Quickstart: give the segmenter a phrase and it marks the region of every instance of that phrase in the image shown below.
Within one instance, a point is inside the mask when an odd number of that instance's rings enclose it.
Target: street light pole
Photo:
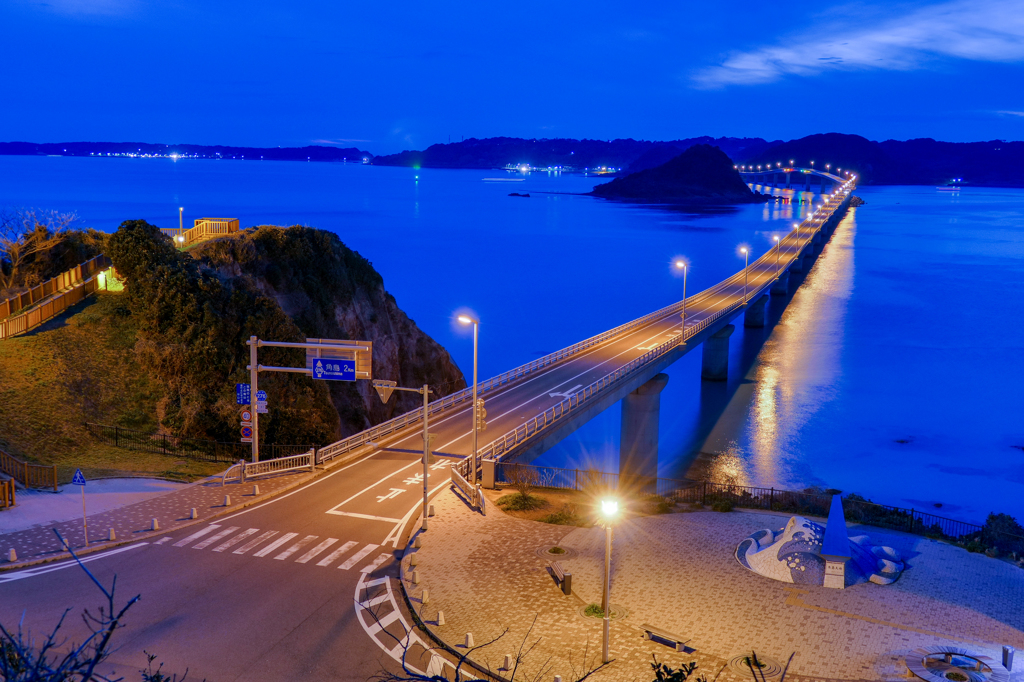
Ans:
[[[605,559],[605,577],[602,603],[603,619],[603,639],[602,662],[607,664],[610,660],[609,648],[610,632],[610,584],[612,537],[612,520],[618,512],[619,506],[617,501],[613,499],[607,499],[601,501],[601,511],[605,521],[606,536]]]
[[[779,276],[779,254],[781,242],[780,243],[780,239],[777,235],[774,237],[776,244],[776,280]]]
[[[682,260],[678,260],[675,267],[683,269],[683,291],[681,316],[682,322],[682,331],[683,339],[685,342],[685,335],[686,313],[685,309],[686,301],[686,294],[687,272],[688,268],[686,262]]]
[[[479,429],[478,382],[478,340],[479,320],[465,315],[459,315],[458,319],[461,324],[473,324],[473,384],[472,388],[473,424],[471,475],[471,482],[475,485],[478,480],[478,474],[480,467],[478,460],[478,433]]]
[[[429,385],[425,384],[420,389],[412,388],[398,387],[394,381],[386,380],[373,380],[373,386],[383,403],[387,403],[393,391],[419,392],[423,397],[423,452],[422,456],[423,478],[423,487],[422,530],[426,531],[428,527],[429,497],[428,481],[430,448],[429,433],[429,398],[430,392]]]
[[[743,298],[743,302],[746,303],[747,299],[748,273],[749,256],[748,249],[744,247],[741,250],[745,257],[744,282]]]

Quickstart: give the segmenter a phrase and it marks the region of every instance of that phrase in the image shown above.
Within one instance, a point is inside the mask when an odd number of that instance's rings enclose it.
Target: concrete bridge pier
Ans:
[[[810,174],[805,172],[804,176],[805,182],[805,186],[804,190],[806,191],[810,191]]]
[[[712,381],[727,381],[728,375],[729,338],[735,330],[734,324],[725,326],[715,334],[707,338],[703,343],[702,364],[702,379]]]
[[[659,373],[637,389],[624,397],[621,402],[622,408],[619,462],[620,486],[655,493],[658,470],[658,439],[660,408],[660,394],[667,384],[669,378],[667,374]]]
[[[811,240],[813,244],[820,244],[822,240],[822,231],[820,230],[814,233]]]
[[[748,303],[744,316],[744,327],[751,328],[763,328],[765,325],[765,317],[766,305],[769,299],[768,295],[762,295],[757,299]]]
[[[785,186],[788,190],[791,186],[791,172],[786,172],[785,175]]]
[[[789,286],[789,272],[784,270],[773,283],[770,289],[770,293],[773,295],[787,295]]]

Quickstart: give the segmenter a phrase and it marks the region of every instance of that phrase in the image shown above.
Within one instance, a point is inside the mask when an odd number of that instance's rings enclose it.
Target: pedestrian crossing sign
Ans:
[[[86,481],[84,476],[80,469],[76,469],[75,473],[72,480],[72,484],[82,486],[86,486]]]

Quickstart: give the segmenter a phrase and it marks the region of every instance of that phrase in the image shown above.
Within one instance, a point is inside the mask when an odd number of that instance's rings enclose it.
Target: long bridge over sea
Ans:
[[[622,402],[622,431],[620,447],[620,473],[645,477],[657,477],[659,394],[669,380],[663,371],[689,352],[702,347],[702,381],[725,381],[728,374],[729,340],[735,328],[733,321],[742,316],[745,327],[764,327],[768,297],[788,294],[790,273],[803,272],[813,260],[822,241],[828,238],[848,205],[856,180],[812,169],[787,168],[776,171],[743,173],[746,180],[768,182],[771,175],[799,172],[806,178],[814,177],[834,189],[773,248],[730,277],[698,294],[479,383],[478,390],[487,407],[486,431],[480,432],[477,460],[486,484],[491,462],[529,462],[615,403]],[[429,403],[429,423],[434,453],[462,458],[455,469],[468,478],[472,475],[473,410],[471,387]],[[319,457],[322,462],[383,448],[413,451],[422,448],[422,407],[320,449]]]

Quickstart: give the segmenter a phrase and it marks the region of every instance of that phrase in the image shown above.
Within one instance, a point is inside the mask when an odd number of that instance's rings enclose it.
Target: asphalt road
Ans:
[[[115,639],[117,650],[107,667],[131,680],[146,663],[144,650],[157,655],[168,673],[189,671],[189,680],[366,680],[386,666],[393,669],[410,619],[397,582],[399,556],[422,504],[421,430],[420,425],[393,434],[380,450],[268,502],[205,525],[194,526],[150,542],[141,542],[87,557],[87,566],[108,586],[116,575],[118,602],[142,595]],[[487,394],[488,426],[479,439],[482,446],[680,332],[679,316],[673,312]],[[74,642],[87,632],[77,614],[103,604],[102,595],[80,568],[66,561],[0,575],[0,622],[13,627],[20,621],[37,636],[52,628],[66,608],[71,610],[62,633]],[[435,452],[458,456],[471,453],[472,408],[467,401],[430,420]],[[717,287],[687,299],[687,324],[693,325],[744,296],[744,275],[742,271]],[[746,272],[748,292],[775,278],[774,251]],[[440,490],[448,480],[450,459],[438,457],[427,480],[430,491]],[[780,246],[780,262],[783,270],[802,245],[791,235]],[[414,645],[412,663],[423,669],[422,646]]]

